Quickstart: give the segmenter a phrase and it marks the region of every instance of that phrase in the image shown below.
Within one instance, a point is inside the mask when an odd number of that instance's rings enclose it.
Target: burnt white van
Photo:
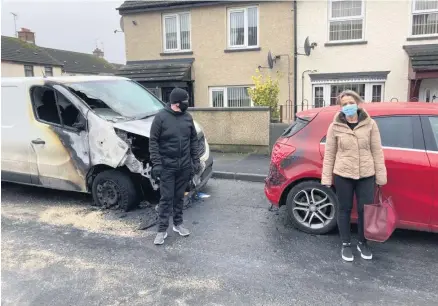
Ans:
[[[166,105],[138,83],[126,78],[110,76],[70,76],[66,77],[34,78],[2,78],[1,120],[1,180],[63,190],[91,193],[96,204],[100,206],[109,207],[117,206],[126,210],[134,208],[145,193],[157,191],[159,186],[151,177],[151,165],[149,151],[150,128],[155,114]],[[205,185],[212,174],[213,161],[210,156],[208,143],[199,125],[195,122],[198,134],[202,173],[192,180],[198,189]]]

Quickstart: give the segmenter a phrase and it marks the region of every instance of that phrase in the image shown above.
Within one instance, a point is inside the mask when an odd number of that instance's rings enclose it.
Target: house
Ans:
[[[198,107],[218,107],[222,108],[241,107],[249,107],[253,105],[246,89],[254,85],[252,79],[259,66],[262,73],[274,77],[280,72],[280,104],[290,106],[292,84],[290,80],[293,62],[291,51],[293,50],[293,3],[288,1],[126,1],[118,9],[122,17],[122,23],[125,36],[127,64],[119,70],[118,74],[134,79],[150,89],[167,102],[171,91],[175,86],[187,89],[193,98],[190,105]],[[273,69],[268,68],[268,54],[270,50],[273,55]]]
[[[346,1],[329,0],[325,1],[297,1],[297,46],[303,48],[307,37],[310,45],[314,43],[309,56],[300,56],[297,64],[298,87],[298,110],[334,104],[339,93],[345,89],[354,89],[368,102],[393,101],[415,101],[438,102],[438,1],[411,0],[403,1],[374,1],[352,0]]]
[[[35,44],[35,34],[28,29],[23,28],[18,33],[18,38],[12,37],[2,36],[1,45],[2,77],[36,76],[83,75],[114,74],[118,68],[108,62],[103,58],[104,54],[100,49],[96,48],[92,54],[82,53],[42,47]]]

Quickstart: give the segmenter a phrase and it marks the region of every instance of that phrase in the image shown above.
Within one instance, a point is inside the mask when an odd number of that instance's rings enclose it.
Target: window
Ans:
[[[313,103],[314,107],[323,107],[332,105],[336,105],[337,97],[345,90],[352,90],[358,93],[362,98],[366,102],[383,102],[384,83],[375,83],[369,82],[365,83],[342,81],[342,79],[339,83],[317,84],[313,84]]]
[[[250,7],[246,8],[234,8],[228,10],[228,44],[230,48],[253,48],[258,46],[259,27],[258,12],[258,7]]]
[[[363,39],[364,25],[364,0],[331,0],[329,6],[329,41],[340,41],[361,40]]]
[[[163,31],[164,51],[168,52],[171,51],[187,51],[191,50],[191,28],[190,13],[179,13],[177,14],[171,14],[163,16]]]
[[[438,147],[438,117],[429,117],[429,121],[432,129],[432,133],[434,137],[435,141],[435,147]]]
[[[412,35],[419,36],[423,35],[425,36],[438,34],[438,0],[413,0]]]
[[[66,98],[61,94],[48,87],[38,86],[31,89],[32,97],[35,113],[38,120],[51,124],[72,127],[83,118],[76,107]]]
[[[210,88],[210,100],[211,106],[216,107],[249,107],[253,104],[249,96],[247,91],[249,87],[226,87],[222,88]]]
[[[381,136],[382,146],[387,147],[400,148],[413,149],[415,148],[414,141],[414,134],[412,118],[407,116],[396,116],[392,117],[375,117],[374,119],[378,125]]]
[[[51,67],[46,66],[45,69],[44,75],[47,76],[53,76],[53,68]]]
[[[31,65],[24,65],[25,78],[26,77],[33,77],[34,75],[34,67]]]
[[[161,88],[155,87],[157,88],[147,88],[150,92],[160,99],[161,99]]]

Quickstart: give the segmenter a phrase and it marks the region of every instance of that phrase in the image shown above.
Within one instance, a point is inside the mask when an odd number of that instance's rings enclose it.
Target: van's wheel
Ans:
[[[120,171],[114,170],[108,170],[100,173],[94,179],[92,186],[92,194],[95,204],[98,206],[106,208],[112,208],[117,207],[123,209],[124,211],[128,211],[134,208],[138,203],[138,197],[134,183],[128,175]]]
[[[312,234],[325,234],[333,230],[337,225],[337,198],[333,190],[315,181],[306,181],[298,184],[291,189],[288,195],[286,204],[289,218],[293,225],[300,230]]]

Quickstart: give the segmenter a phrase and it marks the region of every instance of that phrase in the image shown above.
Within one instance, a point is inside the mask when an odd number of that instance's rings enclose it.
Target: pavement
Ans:
[[[270,156],[266,155],[248,154],[226,153],[211,152],[214,162],[213,168],[214,170],[213,177],[223,179],[230,179],[254,182],[264,182],[269,172],[270,160]]]
[[[336,233],[322,236],[307,235],[292,228],[287,220],[285,210],[270,212],[263,193],[263,184],[212,179],[203,191],[212,197],[195,203],[184,212],[185,224],[192,232],[191,236],[183,238],[170,231],[164,246],[153,246],[154,228],[141,232],[137,228],[144,210],[140,209],[129,213],[113,211],[101,211],[90,208],[91,198],[87,195],[48,190],[10,184],[2,184],[2,238],[1,243],[2,305],[199,305],[438,305],[438,251],[436,234],[406,231],[396,231],[389,241],[383,244],[371,243],[375,258],[368,262],[357,257],[352,264],[341,261],[339,239]]]

